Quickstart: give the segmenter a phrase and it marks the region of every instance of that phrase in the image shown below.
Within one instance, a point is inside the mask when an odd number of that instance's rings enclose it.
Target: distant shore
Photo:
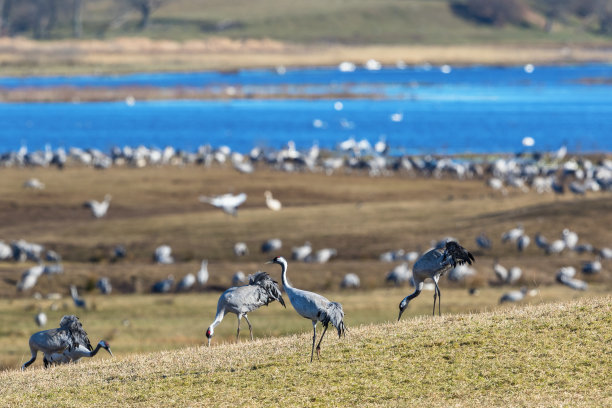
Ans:
[[[199,71],[231,71],[248,68],[332,66],[348,60],[360,66],[370,59],[375,59],[385,65],[395,65],[399,60],[408,65],[429,64],[474,65],[495,65],[504,66],[527,64],[570,64],[594,62],[612,63],[612,47],[601,47],[557,44],[532,46],[527,44],[503,45],[374,45],[361,46],[332,44],[300,45],[280,42],[272,40],[235,40],[220,38],[179,42],[141,38],[122,38],[105,41],[97,40],[76,41],[72,40],[38,42],[23,38],[0,38],[0,61],[3,76],[99,74],[113,74],[138,72]]]

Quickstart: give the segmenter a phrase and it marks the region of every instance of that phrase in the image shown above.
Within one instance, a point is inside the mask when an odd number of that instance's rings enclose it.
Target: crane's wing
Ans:
[[[255,285],[259,286],[266,292],[267,298],[265,303],[266,305],[272,301],[275,300],[279,301],[284,307],[286,307],[285,303],[279,288],[277,282],[273,280],[266,272],[260,271],[255,274],[250,276],[249,281],[249,285]]]
[[[471,265],[475,260],[472,254],[463,247],[454,241],[450,241],[446,243],[444,254],[444,261],[450,258],[453,269],[458,264],[460,265],[466,263],[466,262]]]

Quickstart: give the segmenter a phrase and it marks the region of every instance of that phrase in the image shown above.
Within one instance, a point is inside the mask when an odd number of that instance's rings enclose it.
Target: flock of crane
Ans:
[[[22,365],[23,371],[35,361],[39,352],[43,354],[43,362],[45,366],[75,362],[84,357],[94,357],[102,347],[112,355],[109,343],[102,339],[94,350],[79,320],[74,314],[62,317],[59,328],[40,331],[32,335],[29,340],[31,359]],[[339,337],[345,335],[347,328],[344,321],[344,310],[340,303],[331,301],[317,293],[296,288],[289,283],[287,276],[288,262],[281,256],[277,256],[267,263],[280,264],[283,287],[289,298],[292,306],[299,315],[312,321],[313,337],[310,360],[312,363],[315,351],[320,359],[321,344],[330,323],[336,329]],[[253,339],[252,325],[248,319],[248,313],[276,300],[286,307],[281,291],[276,282],[272,280],[266,272],[258,272],[250,277],[248,284],[229,288],[219,297],[215,319],[206,331],[209,347],[216,326],[221,323],[226,313],[236,314],[238,321],[236,338],[239,338],[241,321],[244,316],[248,325],[251,339]],[[435,285],[433,313],[435,315],[436,298],[438,302],[438,312],[441,316],[441,294],[437,283],[443,274],[458,265],[466,263],[471,264],[474,260],[473,255],[455,241],[449,241],[441,248],[433,248],[421,256],[415,263],[413,278],[415,289],[413,293],[402,299],[399,305],[398,322],[412,299],[416,298],[421,293],[425,279],[432,279]],[[316,329],[317,323],[321,323],[324,328],[317,345]]]

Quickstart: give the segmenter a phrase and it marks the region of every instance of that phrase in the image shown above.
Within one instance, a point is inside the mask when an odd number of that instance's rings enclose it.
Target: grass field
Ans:
[[[346,338],[338,339],[331,336],[323,343],[321,360],[308,364],[310,333],[274,338],[259,339],[252,343],[228,344],[210,348],[195,346],[169,351],[97,359],[80,364],[43,370],[35,368],[22,373],[17,370],[0,372],[0,381],[3,385],[0,400],[3,406],[158,406],[404,406],[409,405],[446,406],[609,406],[612,402],[609,384],[611,346],[609,340],[612,320],[611,297],[605,296],[473,314],[407,318],[398,323],[392,322],[352,327]]]
[[[377,257],[383,252],[400,248],[423,251],[434,241],[450,234],[475,253],[477,275],[459,284],[442,279],[443,313],[476,312],[495,309],[502,292],[516,288],[490,286],[495,280],[491,265],[496,257],[505,267],[516,266],[523,268],[523,277],[517,284],[539,289],[539,295],[528,298],[527,303],[548,302],[580,296],[600,296],[612,290],[609,262],[600,275],[584,277],[590,284],[588,292],[575,292],[554,282],[557,268],[568,265],[578,267],[593,256],[570,253],[548,257],[532,245],[520,255],[512,245],[501,245],[500,234],[522,222],[529,236],[539,231],[552,240],[567,226],[578,233],[582,240],[598,247],[610,245],[610,218],[612,214],[609,194],[595,193],[580,198],[512,192],[506,197],[491,192],[482,180],[423,179],[406,175],[372,178],[358,172],[330,176],[306,173],[290,174],[261,169],[248,176],[217,165],[207,168],[197,166],[132,169],[117,167],[104,171],[74,167],[63,170],[2,168],[3,181],[0,185],[0,238],[7,242],[21,238],[44,245],[62,254],[65,274],[41,278],[35,288],[22,294],[14,288],[22,272],[33,263],[0,262],[0,314],[3,326],[0,338],[0,366],[14,369],[28,357],[27,338],[37,330],[32,317],[40,307],[49,314],[49,327],[55,327],[63,314],[78,313],[93,339],[107,338],[119,354],[178,348],[202,343],[204,329],[212,322],[220,289],[230,287],[232,275],[239,269],[248,274],[263,268],[280,282],[280,269],[263,263],[273,256],[259,253],[261,242],[276,236],[284,241],[280,254],[290,257],[291,247],[310,241],[315,249],[336,247],[339,255],[327,264],[289,262],[289,277],[296,287],[322,292],[345,305],[349,326],[396,319],[398,301],[412,290],[388,288],[383,279],[394,264],[380,262]],[[252,315],[256,337],[308,332],[311,324],[274,303]],[[198,270],[201,259],[209,259],[210,283],[191,294],[147,295],[153,283],[172,274],[177,280]],[[235,218],[197,201],[198,194],[211,195],[245,191],[249,197]],[[114,195],[108,215],[98,221],[81,204],[91,198],[100,199],[107,193]],[[172,265],[155,265],[152,260],[153,249],[162,244],[171,244],[176,263]],[[432,298],[427,292],[413,302],[407,315],[430,315]],[[363,290],[338,292],[341,278],[350,271],[360,275]],[[233,339],[236,319],[231,315],[218,327],[215,344]],[[87,311],[76,310],[69,296],[68,285],[75,284],[90,306]],[[265,208],[263,193],[268,188],[283,202],[284,209],[277,214]],[[475,248],[474,238],[483,230],[494,240],[494,248],[486,254]],[[100,296],[93,286],[102,275],[110,278],[114,288],[111,297]],[[47,185],[44,191],[23,190],[22,182],[35,176]],[[237,259],[233,253],[234,242],[245,241],[251,250],[248,256]],[[111,253],[116,244],[126,245],[127,259],[113,263]],[[33,293],[60,293],[65,298],[58,301],[32,299]],[[467,296],[467,287],[481,288],[480,296]]]

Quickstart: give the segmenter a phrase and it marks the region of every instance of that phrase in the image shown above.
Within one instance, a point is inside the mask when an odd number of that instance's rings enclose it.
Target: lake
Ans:
[[[612,65],[595,65],[534,67],[533,72],[525,67],[384,67],[378,71],[359,68],[352,72],[340,72],[337,67],[288,69],[281,75],[275,70],[246,70],[228,73],[211,72],[143,74],[104,76],[0,78],[1,88],[90,87],[196,87],[223,94],[239,89],[246,94],[269,94],[270,99],[241,99],[149,101],[98,103],[22,103],[0,104],[0,152],[18,150],[23,144],[33,151],[45,146],[95,148],[107,151],[113,146],[140,145],[163,147],[169,144],[179,149],[194,150],[202,144],[224,145],[245,153],[255,146],[280,148],[292,139],[299,148],[306,148],[317,142],[322,148],[332,148],[347,138],[366,139],[373,143],[384,137],[395,153],[464,153],[515,152],[523,150],[522,138],[533,137],[536,150],[553,150],[564,144],[572,151],[612,151]],[[325,95],[346,94],[346,99],[336,99]],[[302,95],[299,99],[286,97],[291,94]]]

